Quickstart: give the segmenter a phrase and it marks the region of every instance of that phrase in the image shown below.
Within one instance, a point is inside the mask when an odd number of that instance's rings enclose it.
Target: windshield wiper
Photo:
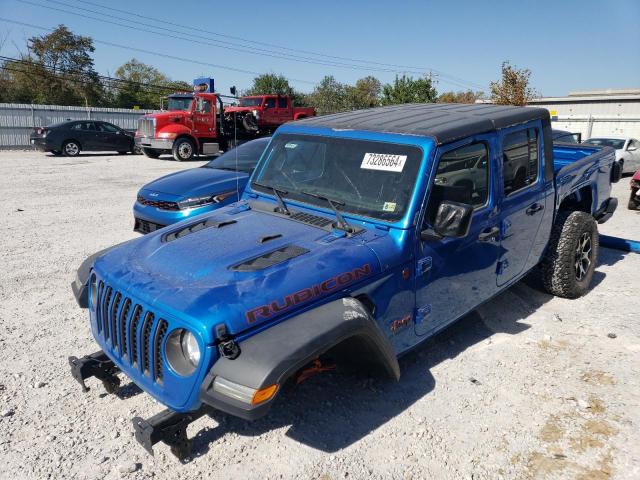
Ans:
[[[252,184],[272,191],[277,200],[278,204],[278,209],[277,207],[276,212],[281,213],[287,215],[291,215],[291,214],[285,203],[282,198],[281,194],[286,195],[288,194],[288,191],[279,188],[274,186],[268,185],[253,181]]]
[[[336,228],[343,230],[349,233],[353,233],[354,231],[353,227],[348,224],[335,205],[345,206],[345,203],[341,201],[331,199],[325,196],[305,191],[300,191],[299,193],[321,200],[326,201],[334,212],[337,220]]]

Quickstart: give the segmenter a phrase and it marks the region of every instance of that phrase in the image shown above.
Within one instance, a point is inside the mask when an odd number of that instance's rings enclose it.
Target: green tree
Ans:
[[[347,90],[347,86],[339,82],[332,76],[325,76],[314,89],[312,93],[307,96],[308,103],[315,108],[318,114],[321,115],[339,112],[346,110]]]
[[[382,89],[380,81],[376,78],[372,76],[367,76],[356,81],[355,86],[345,86],[344,110],[354,110],[374,107],[380,105],[380,97]]]
[[[267,95],[271,94],[289,96],[291,97],[295,105],[299,106],[303,106],[307,105],[306,95],[296,90],[290,85],[288,80],[284,76],[271,73],[267,73],[255,77],[251,87],[242,93],[244,95]]]
[[[501,67],[501,79],[490,83],[491,101],[496,104],[501,105],[511,105],[522,106],[526,105],[529,101],[537,96],[536,91],[529,86],[529,82],[531,73],[530,69],[519,69],[511,65],[508,61],[504,61]]]
[[[437,91],[430,76],[426,76],[422,78],[415,79],[409,76],[403,75],[400,78],[397,74],[393,84],[385,84],[382,91],[382,104],[387,105],[409,103],[431,103],[436,101],[437,95]]]
[[[478,100],[484,98],[484,93],[480,91],[474,92],[470,90],[465,91],[460,91],[456,92],[452,91],[444,92],[438,96],[437,101],[439,103],[474,103]]]

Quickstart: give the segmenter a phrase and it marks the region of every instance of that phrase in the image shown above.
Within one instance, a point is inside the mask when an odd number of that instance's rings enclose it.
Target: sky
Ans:
[[[94,64],[99,74],[110,75],[131,57],[154,66],[173,79],[190,81],[201,76],[214,77],[218,92],[227,93],[233,84],[242,89],[249,87],[256,73],[282,73],[296,89],[307,92],[325,75],[333,75],[339,82],[354,83],[359,78],[372,74],[385,83],[404,72],[415,77],[432,72],[438,91],[481,90],[488,93],[490,81],[498,79],[502,61],[531,70],[531,84],[542,96],[563,96],[574,90],[618,88],[640,88],[640,0],[559,0],[431,1],[327,0],[321,1],[287,0],[222,2],[209,0],[0,0],[0,55],[11,57],[26,51],[26,39],[63,23],[75,33],[90,36],[95,40]]]

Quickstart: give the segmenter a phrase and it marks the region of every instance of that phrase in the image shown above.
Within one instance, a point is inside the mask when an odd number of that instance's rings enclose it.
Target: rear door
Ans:
[[[497,268],[497,285],[502,286],[521,274],[527,265],[529,256],[533,248],[545,209],[544,179],[541,159],[543,154],[541,122],[537,121],[521,126],[505,129],[499,132],[499,139],[501,146],[501,182],[500,219],[501,254]]]
[[[437,151],[435,177],[430,189],[430,195],[424,210],[420,231],[431,227],[439,206],[444,199],[474,205],[474,211],[468,236],[461,238],[446,238],[423,241],[418,236],[416,258],[416,297],[415,334],[420,335],[429,334],[444,327],[495,294],[498,289],[495,280],[496,265],[499,255],[499,220],[495,192],[497,160],[495,134],[477,136],[464,142],[442,147]]]
[[[277,100],[277,109],[278,123],[281,124],[285,123],[293,118],[293,114],[291,108],[291,103],[288,97],[279,96]]]
[[[74,124],[71,128],[71,136],[81,144],[81,150],[87,151],[100,149],[100,144],[97,131],[93,121],[81,121]]]

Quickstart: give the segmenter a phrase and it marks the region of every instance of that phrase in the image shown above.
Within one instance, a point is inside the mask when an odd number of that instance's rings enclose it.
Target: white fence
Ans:
[[[133,130],[137,128],[137,120],[142,114],[154,112],[150,110],[136,110],[98,107],[83,107],[0,103],[0,149],[15,149],[30,148],[29,137],[34,128],[49,125],[67,120],[90,119],[107,121],[128,130]]]
[[[621,136],[626,136],[640,139],[640,115],[635,117],[629,116],[605,116],[596,115],[586,116],[572,115],[566,116],[558,115],[557,120],[552,121],[553,128],[569,131],[573,133],[581,133],[583,140],[594,137]]]

